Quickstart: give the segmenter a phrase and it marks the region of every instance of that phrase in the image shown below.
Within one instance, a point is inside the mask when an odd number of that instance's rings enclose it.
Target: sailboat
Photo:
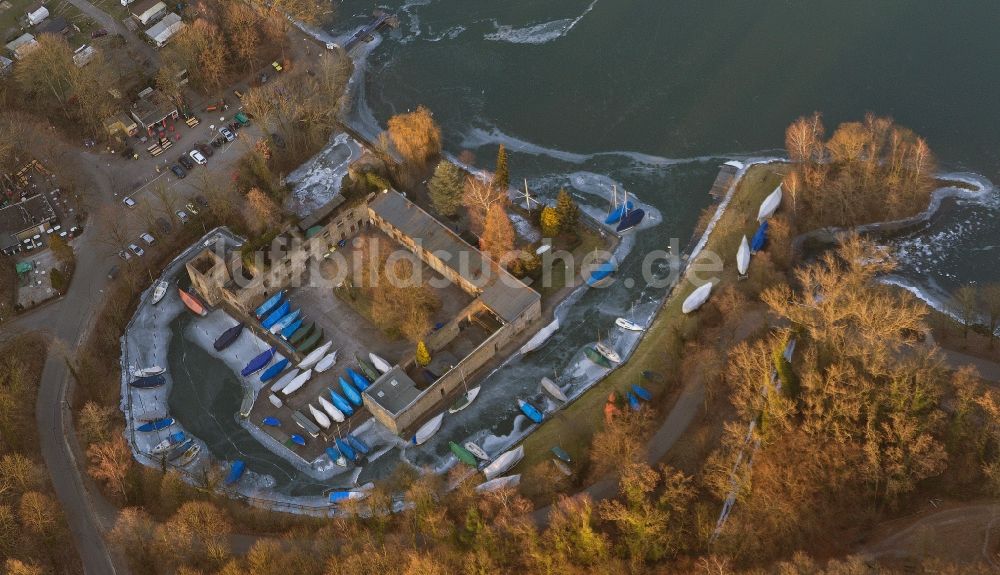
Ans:
[[[737,269],[741,277],[742,276],[746,276],[750,262],[751,251],[747,237],[744,235],[737,253]]]
[[[622,317],[618,317],[615,322],[617,326],[623,329],[630,331],[634,331],[639,332],[644,331],[644,328],[640,325],[628,319]]]
[[[470,405],[476,398],[481,390],[481,386],[477,386],[471,389],[467,388],[467,383],[464,378],[464,371],[462,372],[463,378],[463,385],[466,389],[465,393],[454,402],[447,412],[451,413],[455,413],[464,409]]]
[[[154,305],[161,301],[166,294],[168,287],[168,282],[165,280],[160,280],[156,285],[153,292],[151,303]]]
[[[324,356],[316,365],[315,368],[315,372],[321,373],[326,371],[335,365],[337,360],[337,352],[336,350]]]
[[[489,459],[489,456],[485,450],[475,443],[471,441],[464,443],[464,448],[471,453],[477,458],[484,461]]]
[[[192,312],[202,317],[207,315],[207,310],[203,304],[199,300],[196,296],[186,290],[178,288],[179,294],[183,302],[188,308]]]
[[[621,363],[621,357],[610,344],[600,340],[600,337],[598,341],[593,348],[599,353],[610,361],[616,363]]]
[[[782,186],[780,183],[773,192],[764,199],[759,209],[757,221],[762,221],[774,214],[780,205],[782,198]]]
[[[267,314],[279,304],[283,298],[284,295],[284,291],[280,291],[268,299],[260,306],[255,311],[255,316],[258,320],[266,314]]]
[[[612,208],[604,222],[605,224],[610,225],[618,223],[627,211],[632,209],[632,204],[626,200],[620,206],[617,201],[617,193],[616,186],[613,186],[613,193]]]
[[[132,372],[134,376],[139,378],[152,376],[159,375],[165,372],[165,368],[155,365],[148,368],[136,369]]]
[[[324,397],[321,394],[318,398],[319,403],[326,413],[335,421],[339,423],[345,421],[345,414]]]
[[[524,456],[524,449],[523,444],[502,454],[491,463],[482,469],[483,474],[487,480],[493,479],[515,466]]]
[[[413,438],[412,441],[415,445],[421,445],[433,436],[440,428],[443,420],[444,414],[442,413],[434,417],[418,429]]]
[[[642,222],[645,216],[645,212],[642,208],[633,209],[631,203],[627,199],[627,189],[625,195],[625,209],[616,228],[616,233],[623,234],[633,230]]]
[[[682,313],[686,314],[696,310],[707,301],[711,292],[713,286],[712,282],[707,282],[692,292],[685,300],[682,305]]]
[[[379,370],[382,374],[386,373],[392,369],[392,365],[387,361],[381,357],[370,351],[369,356],[371,362],[377,370]]]
[[[517,487],[520,482],[521,476],[519,473],[514,475],[499,477],[482,483],[475,487],[475,491],[478,493],[483,493],[496,491],[500,489]]]
[[[547,377],[543,377],[541,380],[541,385],[543,389],[556,399],[564,403],[568,401],[567,397],[555,382]]]

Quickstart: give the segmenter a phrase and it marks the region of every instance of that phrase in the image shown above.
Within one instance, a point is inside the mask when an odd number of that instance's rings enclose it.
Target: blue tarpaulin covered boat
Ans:
[[[543,417],[542,413],[532,405],[526,401],[518,399],[518,404],[521,411],[530,419],[535,423],[539,423],[542,421]]]
[[[164,429],[174,424],[174,418],[163,418],[145,423],[137,427],[137,431],[144,432],[150,432]]]
[[[216,351],[220,351],[224,350],[236,341],[244,328],[244,323],[240,323],[223,332],[215,341],[213,345]]]
[[[348,443],[357,451],[363,454],[368,454],[371,448],[364,442],[352,434],[348,434],[347,439]]]
[[[264,371],[260,377],[260,382],[266,382],[272,379],[281,373],[289,364],[289,359],[282,359]]]
[[[644,388],[636,384],[632,384],[631,389],[639,398],[645,401],[650,401],[652,396],[650,392]]]
[[[273,310],[279,303],[283,299],[284,291],[280,291],[273,295],[255,310],[255,316],[259,319]]]
[[[339,382],[344,394],[350,402],[357,406],[362,405],[362,400],[358,391],[348,382],[343,377],[339,377]]]
[[[616,265],[612,262],[609,261],[599,265],[592,271],[586,280],[586,284],[591,287],[599,285],[613,274],[616,269]]]
[[[768,227],[768,221],[763,221],[751,240],[751,252],[755,253],[762,250],[766,244]]]
[[[369,379],[350,368],[349,367],[347,371],[357,389],[363,391],[372,384]]]
[[[620,221],[625,214],[634,207],[631,201],[627,201],[615,209],[606,217],[604,223],[608,225],[614,224]]]
[[[281,331],[281,335],[283,339],[288,340],[302,325],[304,320],[300,317]]]
[[[297,434],[292,434],[291,437],[291,441],[296,444],[300,446],[304,446],[307,444],[306,443],[305,439],[301,436]]]
[[[616,228],[616,232],[623,233],[632,230],[642,222],[645,216],[645,211],[641,208],[628,211],[621,220]]]
[[[231,485],[237,482],[241,477],[245,470],[245,463],[241,460],[236,460],[231,464],[229,472],[225,480],[225,485]]]
[[[257,372],[264,368],[271,360],[275,353],[275,348],[270,348],[254,358],[245,366],[241,372],[241,376],[245,377]]]
[[[279,419],[274,417],[264,417],[263,420],[263,424],[274,427],[280,427],[281,423]]]
[[[290,308],[291,304],[290,300],[285,300],[284,303],[266,317],[261,324],[264,329],[269,329],[282,319],[286,315],[290,312]]]
[[[354,414],[354,409],[346,399],[342,396],[331,389],[328,389],[332,401],[335,406],[343,412],[347,416]]]
[[[141,377],[130,382],[130,385],[137,388],[152,388],[164,385],[166,381],[162,375],[154,375],[152,376]]]
[[[357,461],[357,454],[353,448],[346,442],[336,437],[335,442],[340,452],[351,461]]]
[[[640,408],[640,404],[638,399],[635,394],[630,390],[627,394],[627,400],[631,409],[637,412]]]
[[[270,327],[270,332],[273,334],[277,334],[296,321],[301,313],[301,310],[297,309],[283,317],[276,323]]]

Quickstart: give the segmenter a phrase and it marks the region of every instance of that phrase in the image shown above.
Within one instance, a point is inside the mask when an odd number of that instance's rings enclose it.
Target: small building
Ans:
[[[11,256],[21,249],[22,241],[27,240],[38,234],[44,234],[45,226],[56,219],[55,213],[51,205],[43,194],[37,194],[18,203],[0,209],[0,251]]]
[[[29,33],[26,33],[12,41],[5,46],[12,53],[15,60],[21,60],[29,52],[37,46],[37,41],[33,35]]]
[[[109,136],[113,137],[119,133],[135,137],[138,133],[138,124],[129,115],[122,113],[104,119],[104,126]]]
[[[46,19],[50,14],[47,8],[43,5],[39,4],[35,4],[27,9],[26,14],[29,25],[33,26]]]
[[[129,5],[129,11],[134,20],[142,26],[146,26],[155,21],[167,13],[167,5],[161,0],[137,0]]]
[[[35,31],[39,36],[46,33],[58,35],[65,35],[69,33],[71,29],[70,23],[63,16],[57,16],[47,20],[36,27]]]
[[[136,122],[141,129],[151,134],[155,126],[162,125],[168,118],[173,119],[179,118],[179,110],[174,102],[157,91],[153,90],[145,97],[135,102],[130,111],[130,115]]]
[[[155,46],[159,48],[164,46],[172,36],[182,30],[186,25],[178,14],[171,12],[165,16],[157,23],[145,32]]]
[[[96,49],[92,46],[85,44],[74,50],[73,60],[76,67],[81,68],[86,65],[95,57],[97,53]]]
[[[4,56],[0,56],[0,76],[6,76],[11,72],[13,64],[12,60]]]

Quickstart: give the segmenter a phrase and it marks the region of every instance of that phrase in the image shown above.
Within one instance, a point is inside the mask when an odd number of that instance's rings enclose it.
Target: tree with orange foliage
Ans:
[[[480,238],[480,250],[496,262],[502,262],[507,255],[514,250],[515,231],[509,217],[501,203],[495,203],[489,208],[483,228],[483,232]]]
[[[489,212],[493,206],[498,204],[505,208],[510,198],[504,193],[499,191],[488,182],[479,179],[470,175],[466,180],[462,198],[462,202],[468,211],[471,232],[477,235],[481,235]]]
[[[420,105],[414,112],[392,116],[388,122],[388,128],[389,138],[395,148],[407,163],[416,168],[421,169],[440,154],[442,147],[441,133],[429,109]]]
[[[132,460],[131,453],[123,437],[117,436],[108,441],[91,444],[87,449],[87,454],[89,462],[88,474],[105,484],[112,492],[124,497],[126,490],[126,478],[131,468]]]
[[[246,199],[245,216],[248,223],[254,230],[258,234],[276,227],[280,224],[280,209],[268,195],[258,188],[254,187],[249,190],[246,195]]]

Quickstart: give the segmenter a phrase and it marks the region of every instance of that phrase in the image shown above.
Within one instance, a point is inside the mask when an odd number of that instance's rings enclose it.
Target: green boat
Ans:
[[[449,443],[451,450],[459,460],[473,467],[477,467],[477,459],[473,454],[463,447],[451,440]]]
[[[297,352],[303,354],[308,354],[313,348],[317,346],[324,336],[324,330],[321,328],[295,348]]]
[[[289,340],[289,343],[294,346],[311,334],[315,327],[315,322],[313,322],[308,325],[300,328],[293,334]]]
[[[377,371],[373,365],[356,353],[355,357],[358,363],[360,369],[371,381],[375,381],[381,377],[381,373]]]
[[[570,455],[564,450],[559,446],[555,446],[551,448],[552,453],[559,459],[566,463],[572,463],[572,459]]]
[[[600,366],[606,368],[610,368],[611,364],[609,360],[598,352],[592,348],[589,347],[585,349],[585,353],[588,359]]]

